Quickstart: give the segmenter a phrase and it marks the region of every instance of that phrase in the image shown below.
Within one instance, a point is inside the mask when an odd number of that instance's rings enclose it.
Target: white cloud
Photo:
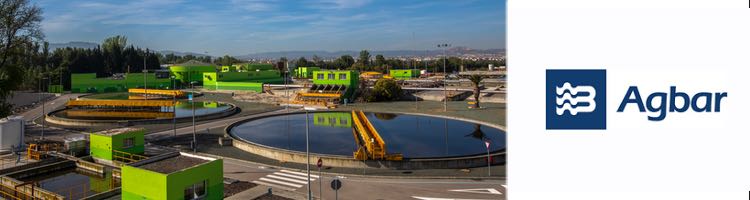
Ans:
[[[234,6],[250,11],[271,11],[276,10],[277,6],[277,2],[274,0],[231,0],[231,2]]]
[[[310,7],[318,9],[339,9],[356,8],[364,6],[371,2],[373,0],[318,0],[309,3]]]

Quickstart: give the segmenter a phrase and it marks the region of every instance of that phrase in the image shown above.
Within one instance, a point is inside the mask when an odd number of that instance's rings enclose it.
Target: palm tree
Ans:
[[[480,107],[479,101],[480,91],[480,84],[484,77],[480,75],[472,75],[468,77],[469,79],[472,83],[474,87],[473,95],[476,102],[475,106],[478,108]]]

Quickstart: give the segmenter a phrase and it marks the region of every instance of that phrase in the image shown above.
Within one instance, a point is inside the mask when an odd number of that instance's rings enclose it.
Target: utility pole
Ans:
[[[147,73],[146,62],[147,53],[145,53],[144,56],[144,61],[143,59],[144,63],[143,68],[144,84],[144,99],[147,99],[145,98],[147,95],[147,91],[146,74]]]
[[[175,87],[175,76],[170,76],[172,84],[173,96],[173,133],[175,137],[177,136],[176,127],[176,97],[177,91]]]
[[[193,135],[193,150],[194,154],[197,150],[196,127],[195,122],[195,108],[194,104],[195,100],[193,99],[191,99],[192,117]],[[191,86],[192,94],[190,95],[194,95],[195,94],[194,83],[196,82],[191,82]],[[194,96],[193,98],[195,98]]]
[[[447,112],[447,104],[448,99],[447,88],[447,80],[448,76],[446,68],[447,60],[447,56],[446,49],[452,45],[448,44],[438,44],[438,47],[443,49],[443,53],[444,77],[443,81],[444,93],[444,111]]]
[[[305,106],[305,128],[306,146],[306,150],[307,164],[306,162],[307,170],[307,182],[308,190],[308,200],[312,200],[311,184],[310,171],[310,159],[309,140],[309,123],[308,114],[308,110]]]
[[[46,115],[45,110],[46,99],[41,99],[43,88],[43,84],[44,80],[47,80],[47,76],[46,78],[43,74],[42,77],[40,79],[39,85],[41,86],[39,88],[40,92],[40,101],[42,104],[42,112],[41,110],[42,118],[42,128],[40,140],[44,140],[44,136],[46,124]]]

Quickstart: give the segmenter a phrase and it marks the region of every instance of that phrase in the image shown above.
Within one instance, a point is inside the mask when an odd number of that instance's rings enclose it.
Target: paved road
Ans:
[[[47,100],[44,107],[44,111],[47,113],[54,110],[54,109],[64,105],[69,99],[74,98],[72,99],[77,98],[77,97],[83,95],[81,94],[65,94],[48,101]],[[42,107],[43,106],[39,105],[20,114],[23,118],[25,121],[30,122],[34,119],[41,116],[42,111]]]
[[[340,179],[343,185],[338,194],[340,199],[422,199],[426,200],[469,199],[505,199],[505,180],[478,180],[456,179],[422,179],[376,178],[357,176],[350,176],[343,175]],[[225,177],[256,183],[263,187],[271,187],[275,190],[281,189],[293,191],[303,195],[307,193],[307,180],[306,173],[293,170],[280,169],[269,166],[252,163],[234,159],[224,159],[224,171]],[[322,179],[323,199],[334,199],[335,193],[330,187],[331,180],[338,176],[328,175],[319,176],[314,170],[311,174],[313,196],[319,197],[319,185]]]

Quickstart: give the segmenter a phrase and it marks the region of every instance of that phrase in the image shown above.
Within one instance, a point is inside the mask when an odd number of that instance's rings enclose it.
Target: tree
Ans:
[[[354,63],[355,62],[352,56],[348,55],[344,55],[339,58],[344,65],[340,68],[347,68],[351,67]]]
[[[127,38],[123,36],[117,35],[117,36],[106,38],[102,43],[102,47],[105,58],[106,58],[103,73],[108,75],[120,71],[119,69],[123,69],[123,66],[125,59],[123,55],[123,52],[127,44]],[[144,70],[146,68],[140,67]],[[136,66],[142,66],[141,64]]]
[[[231,56],[227,55],[226,55],[222,57],[219,57],[216,59],[214,61],[215,64],[223,66],[228,66],[242,62],[240,60]]]
[[[43,40],[43,35],[40,28],[40,23],[42,20],[42,10],[35,5],[31,5],[28,0],[0,0],[0,118],[9,115],[12,105],[6,102],[11,91],[16,89],[26,81],[32,81],[23,79],[25,70],[25,65],[32,64],[24,54],[28,53],[28,49],[24,44],[28,45],[37,41]]]
[[[321,68],[325,68],[326,65],[324,61],[319,56],[315,55],[313,55],[312,60],[314,65]]]
[[[364,97],[366,101],[390,101],[397,100],[401,97],[402,91],[401,87],[395,80],[391,79],[379,79],[375,84],[371,92]]]
[[[359,58],[357,62],[358,62],[365,66],[369,66],[370,64],[370,53],[366,50],[361,50],[360,53]]]
[[[378,54],[377,56],[376,54],[375,61],[374,65],[377,66],[381,66],[381,67],[386,64],[386,60],[384,56],[382,54]]]
[[[306,57],[300,57],[296,62],[295,61],[296,67],[308,67],[310,65],[308,61],[304,58]]]
[[[469,80],[472,82],[473,86],[473,95],[476,102],[475,106],[477,107],[475,108],[480,108],[479,98],[480,94],[480,85],[482,81],[484,78],[484,76],[478,75],[474,74],[476,75],[473,75],[469,76]]]

